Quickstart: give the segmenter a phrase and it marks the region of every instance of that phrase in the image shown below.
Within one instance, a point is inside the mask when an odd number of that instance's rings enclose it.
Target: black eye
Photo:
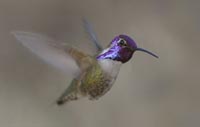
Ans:
[[[120,39],[118,43],[120,46],[127,46],[127,44],[125,40],[121,39]]]

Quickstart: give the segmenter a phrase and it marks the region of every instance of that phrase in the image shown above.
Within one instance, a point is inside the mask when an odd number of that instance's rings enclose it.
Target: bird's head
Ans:
[[[137,51],[141,51],[149,54],[157,58],[158,58],[158,56],[154,54],[149,51],[142,48],[140,48],[138,47],[133,39],[126,35],[118,35],[120,36],[116,36],[111,42],[108,47],[109,48],[104,49],[97,57],[97,59],[111,59],[117,61],[121,61],[119,62],[125,63],[131,59],[134,52]]]

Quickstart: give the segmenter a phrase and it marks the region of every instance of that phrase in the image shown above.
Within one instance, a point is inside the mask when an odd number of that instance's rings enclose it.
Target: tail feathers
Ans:
[[[66,101],[62,100],[57,100],[57,105],[60,106],[64,104],[65,104]]]
[[[75,100],[79,99],[78,98],[75,94],[69,94],[69,95],[62,97],[57,100],[57,105],[59,106],[63,105],[68,102]]]

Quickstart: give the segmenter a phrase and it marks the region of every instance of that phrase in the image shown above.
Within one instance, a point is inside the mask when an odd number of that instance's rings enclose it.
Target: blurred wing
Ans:
[[[83,19],[83,21],[84,27],[86,31],[89,35],[92,42],[94,43],[98,53],[103,50],[103,48],[101,44],[100,44],[94,31],[90,23],[85,19]]]
[[[67,45],[62,46],[62,45],[52,39],[48,38],[49,37],[42,36],[38,34],[27,32],[18,31],[15,31],[11,32],[16,38],[18,41],[22,43],[22,45],[29,49],[31,52],[35,54],[47,63],[54,66],[55,67],[66,73],[71,73],[75,74],[80,71],[80,70],[76,64],[76,63],[72,57],[66,51],[71,48]]]

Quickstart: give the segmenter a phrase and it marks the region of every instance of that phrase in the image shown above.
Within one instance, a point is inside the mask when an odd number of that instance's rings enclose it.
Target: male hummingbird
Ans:
[[[62,105],[67,102],[73,101],[83,97],[87,97],[91,100],[95,100],[102,96],[110,90],[116,79],[120,69],[121,65],[129,61],[132,57],[135,51],[141,51],[149,54],[157,58],[158,56],[144,49],[138,47],[135,42],[131,37],[122,34],[115,37],[104,50],[98,41],[94,32],[92,28],[88,22],[84,19],[84,24],[86,29],[95,45],[97,49],[97,53],[93,56],[92,56],[64,43],[59,43],[49,38],[34,33],[17,31],[12,32],[17,39],[26,47],[35,54],[41,58],[46,62],[56,67],[57,67],[63,71],[69,71],[73,70],[67,66],[74,63],[69,60],[74,60],[78,68],[79,72],[74,78],[69,86],[59,98],[58,97],[57,104]]]

